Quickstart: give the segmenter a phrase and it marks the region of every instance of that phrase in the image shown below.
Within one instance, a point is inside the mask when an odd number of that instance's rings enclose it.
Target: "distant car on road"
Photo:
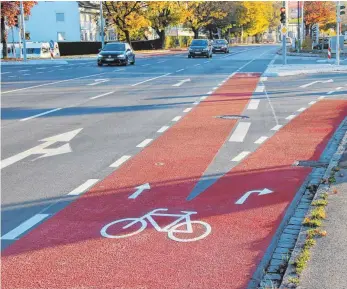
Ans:
[[[229,45],[227,40],[223,39],[217,39],[213,41],[212,50],[213,53],[218,52],[229,53]]]
[[[199,56],[203,56],[209,58],[213,57],[212,56],[212,47],[211,42],[207,39],[193,39],[191,43],[188,52],[188,58]]]
[[[128,43],[116,42],[111,42],[113,43],[108,43],[103,47],[105,48],[101,49],[97,57],[97,62],[98,66],[102,66],[104,64],[110,65],[111,64],[117,64],[122,65],[135,64],[135,54],[133,50],[129,44]]]

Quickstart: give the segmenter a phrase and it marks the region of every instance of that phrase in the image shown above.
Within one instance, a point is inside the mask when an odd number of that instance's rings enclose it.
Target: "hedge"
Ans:
[[[94,54],[98,53],[101,46],[101,42],[58,42],[60,54],[62,56],[79,55]],[[154,40],[138,41],[133,41],[131,44],[134,50],[148,50],[161,49],[161,43],[159,38]]]

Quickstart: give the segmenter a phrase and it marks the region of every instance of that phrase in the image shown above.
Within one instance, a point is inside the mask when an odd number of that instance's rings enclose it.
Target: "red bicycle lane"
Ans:
[[[311,169],[291,166],[295,160],[317,160],[332,134],[347,113],[347,101],[322,101],[313,106],[286,126],[248,158],[200,195],[191,201],[185,200],[230,131],[217,125],[218,120],[210,117],[220,114],[229,101],[221,98],[226,97],[225,86],[221,88],[154,143],[71,205],[15,243],[3,253],[2,264],[3,288],[182,288],[246,288],[247,284],[270,241],[287,207]],[[178,242],[169,238],[167,233],[156,231],[147,219],[147,230],[127,238],[119,239],[109,239],[101,236],[100,231],[109,222],[125,218],[138,218],[157,208],[167,208],[169,213],[179,213],[183,211],[197,211],[192,219],[208,223],[212,230],[205,238],[194,242]],[[273,193],[261,196],[252,193],[242,205],[234,204],[248,191],[269,188]],[[176,237],[182,241],[189,237],[197,237],[207,232],[204,226],[194,226],[194,234],[175,233]],[[136,186],[149,182],[152,187],[134,199],[128,199]],[[160,217],[154,219],[162,228],[174,219]],[[252,78],[239,77],[236,82],[239,89]],[[245,95],[239,104],[239,111],[248,101]],[[108,234],[120,233],[110,228]],[[211,126],[213,131],[205,132],[206,128]],[[196,140],[203,134],[206,138]],[[191,138],[192,130],[196,133]],[[230,83],[236,84],[233,78]],[[238,114],[233,111],[227,114]],[[202,118],[197,123],[198,116]]]

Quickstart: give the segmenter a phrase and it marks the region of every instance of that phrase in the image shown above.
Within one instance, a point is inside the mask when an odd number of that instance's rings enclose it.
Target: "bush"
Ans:
[[[312,50],[312,39],[308,37],[306,38],[305,39],[302,44],[302,49],[305,50]]]

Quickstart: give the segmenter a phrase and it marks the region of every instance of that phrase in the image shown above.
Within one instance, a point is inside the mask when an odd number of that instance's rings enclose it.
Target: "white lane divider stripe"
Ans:
[[[336,90],[340,90],[344,87],[337,87]]]
[[[258,109],[258,108],[260,101],[259,99],[251,99],[248,105],[247,109],[251,110],[255,110]]]
[[[61,108],[58,108],[54,109],[38,114],[25,118],[19,120],[21,121],[25,121],[35,118],[45,115],[47,115],[47,114],[63,109]]]
[[[260,137],[257,141],[256,139],[255,144],[260,144],[264,142],[264,141],[268,139],[268,137],[264,136]]]
[[[160,133],[164,132],[170,127],[168,126],[164,126],[162,127],[156,132]]]
[[[296,111],[298,112],[302,112],[307,109],[304,107],[301,108]]]
[[[125,162],[131,158],[131,156],[129,155],[125,155],[123,156],[109,166],[112,167],[116,168],[120,166]]]
[[[291,120],[297,116],[295,115],[288,115],[290,116],[286,117],[287,120]]]
[[[317,99],[321,99],[320,100],[325,98],[325,96],[321,96]]]
[[[263,92],[265,88],[266,87],[262,85],[258,85],[256,88],[255,92]]]
[[[242,152],[232,159],[232,161],[236,162],[240,161],[245,158],[245,157],[251,153],[250,151],[244,151]]]
[[[43,220],[49,216],[49,214],[37,214],[25,221],[21,224],[0,238],[3,240],[13,240],[17,239],[20,235],[27,231],[34,226],[39,223]]]
[[[211,90],[215,90],[219,88],[218,87],[215,87]]]
[[[260,81],[267,81],[268,79],[268,77],[262,77],[261,76]]]
[[[177,116],[173,118],[172,121],[175,122],[179,121],[182,117],[183,116]]]
[[[335,92],[336,91],[329,91],[327,94],[329,95]]]
[[[74,190],[67,194],[68,195],[75,195],[73,196],[79,195],[83,193],[88,189],[98,182],[100,180],[98,179],[88,179],[88,180],[78,187],[74,189]]]
[[[271,129],[271,130],[275,131],[279,130],[282,126],[283,125],[276,125],[276,126]]]
[[[91,99],[96,99],[104,96],[109,95],[115,92],[116,91],[113,91],[106,93],[92,97],[89,98]]]
[[[209,95],[213,93],[213,89],[211,92],[210,90],[207,94]]]
[[[166,73],[168,74],[160,75],[160,76],[145,80],[146,81],[139,82],[132,85],[131,85],[132,87],[135,86],[148,82],[153,80],[167,76],[173,74],[171,73]]]
[[[199,101],[196,101],[192,104],[195,105],[199,104]]]
[[[142,148],[148,145],[153,139],[145,139],[145,140],[141,142],[141,143],[136,146],[137,147],[141,147]]]
[[[182,112],[186,113],[192,110],[192,108],[187,108]]]
[[[316,103],[316,101],[312,101],[307,104],[312,105]]]
[[[186,69],[180,69],[175,72],[177,72],[184,71]]]
[[[204,96],[200,97],[200,100],[204,100],[208,97],[207,96]]]
[[[229,140],[229,142],[243,142],[246,135],[250,127],[251,123],[249,122],[239,122],[236,128],[232,134]]]
[[[144,65],[140,65],[143,67],[149,66],[151,64],[142,64]]]

